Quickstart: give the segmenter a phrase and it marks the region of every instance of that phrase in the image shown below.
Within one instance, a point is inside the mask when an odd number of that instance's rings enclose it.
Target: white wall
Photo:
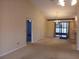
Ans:
[[[77,45],[77,50],[79,50],[79,8],[77,8],[76,12],[77,10],[77,15],[76,13],[77,17],[76,23],[77,27],[77,32],[76,30],[77,34],[77,41],[76,39]]]
[[[77,45],[76,46],[78,51],[79,49],[79,8],[78,7],[79,5],[78,5],[76,10],[76,14],[77,18],[76,19],[76,26],[77,24],[76,28],[77,26],[76,30],[77,36],[76,35],[77,41],[76,39]]]
[[[1,7],[0,10],[0,55],[1,53],[1,25],[2,21],[1,23],[2,19],[1,21],[2,17],[2,14],[1,16],[2,11]],[[2,6],[1,3],[2,4],[0,1],[0,7]]]
[[[0,32],[0,37],[1,35],[0,40],[0,55],[3,55],[9,52],[15,50],[13,49],[19,48],[25,46],[26,46],[26,27],[25,24],[26,26],[25,20],[26,22],[26,17],[28,16],[32,18],[33,23],[32,27],[33,25],[33,30],[32,28],[33,34],[33,42],[35,42],[40,39],[44,37],[44,30],[45,22],[44,24],[45,20],[43,16],[39,10],[35,7],[34,8],[33,4],[30,3],[29,0],[0,0],[1,6],[0,4],[0,9],[3,9],[1,10],[3,11],[0,10],[0,16],[2,16],[2,19],[0,19],[1,24],[0,22],[0,29],[1,27]],[[19,44],[16,43],[20,42],[19,43]]]
[[[47,22],[46,26],[47,24],[46,28],[46,32],[47,36],[53,38],[54,37],[54,33],[55,29],[54,31],[55,27],[55,23],[52,21],[47,21]]]
[[[76,39],[77,45],[77,50],[79,50],[79,8],[77,7],[76,13],[77,19],[76,19],[77,31],[77,41]],[[79,5],[78,4],[78,6],[79,6]]]

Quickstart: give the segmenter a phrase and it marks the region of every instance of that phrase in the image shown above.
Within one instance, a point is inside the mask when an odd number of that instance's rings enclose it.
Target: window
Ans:
[[[56,37],[65,38],[69,37],[68,36],[68,30],[69,22],[57,22],[56,25]]]

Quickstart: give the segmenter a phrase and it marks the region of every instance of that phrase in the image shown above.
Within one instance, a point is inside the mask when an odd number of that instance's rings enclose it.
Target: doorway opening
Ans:
[[[56,25],[55,28],[55,37],[57,37],[61,39],[67,39],[69,36],[69,22],[56,22],[55,25]]]
[[[27,43],[31,43],[32,41],[32,20],[26,20],[26,41]]]

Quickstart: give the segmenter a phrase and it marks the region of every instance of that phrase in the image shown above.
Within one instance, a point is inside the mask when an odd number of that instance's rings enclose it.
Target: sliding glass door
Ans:
[[[69,22],[57,22],[56,25],[56,30],[55,28],[56,31],[55,36],[60,38],[61,39],[67,39],[68,37],[68,32],[69,26]]]

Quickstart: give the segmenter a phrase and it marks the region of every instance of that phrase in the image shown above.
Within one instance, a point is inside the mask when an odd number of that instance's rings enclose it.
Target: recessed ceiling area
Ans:
[[[67,5],[63,7],[63,6],[58,5],[58,0],[32,0],[33,3],[44,13],[47,18],[70,18],[76,16],[77,8],[77,4],[74,6]],[[68,3],[69,0],[67,2],[69,5],[69,1]]]

